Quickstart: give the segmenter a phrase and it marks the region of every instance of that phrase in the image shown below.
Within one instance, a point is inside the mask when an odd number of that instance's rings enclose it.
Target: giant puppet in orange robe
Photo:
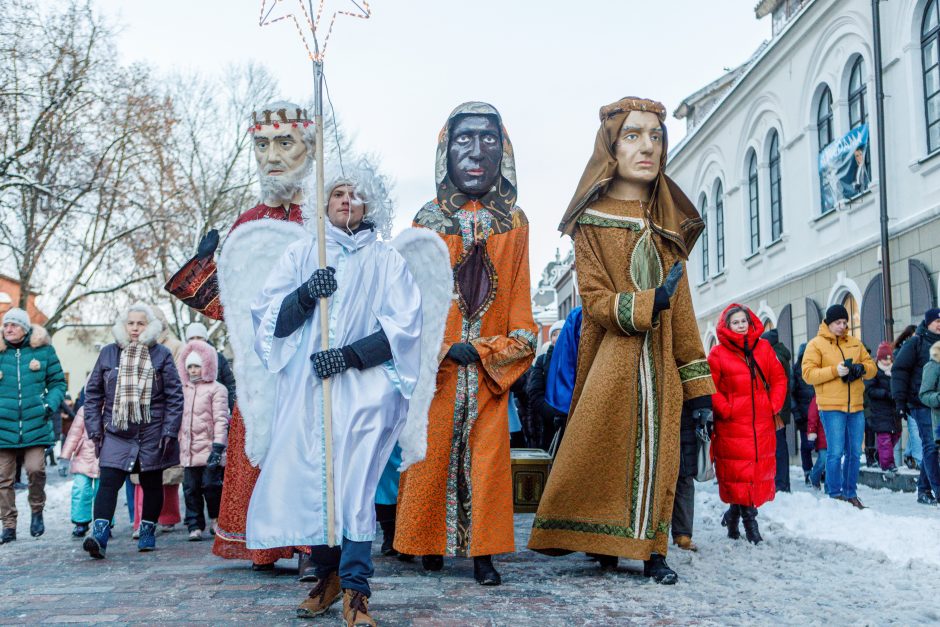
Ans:
[[[427,459],[411,467],[401,478],[395,546],[402,553],[424,555],[423,564],[428,571],[441,569],[443,555],[475,556],[475,575],[480,584],[493,585],[501,582],[489,556],[514,551],[513,515],[507,410],[510,385],[529,368],[536,345],[536,326],[531,312],[527,218],[516,205],[516,179],[512,147],[497,110],[489,104],[471,102],[454,109],[439,137],[436,164],[437,198],[424,206],[415,217],[414,225],[437,231],[449,249],[457,298],[448,315],[437,381],[437,394],[430,408]]]
[[[242,279],[227,286],[228,291],[245,290],[249,302],[254,295],[251,285],[260,281],[262,285],[267,275],[259,270],[271,247],[265,236],[274,226],[255,228],[263,221],[303,223],[301,203],[304,179],[310,172],[314,154],[314,127],[303,109],[290,103],[276,102],[253,115],[251,129],[261,184],[263,201],[237,218],[230,231],[225,253],[227,258],[245,268],[232,268]],[[261,452],[249,455],[245,447],[252,448],[252,434],[264,430],[264,425],[253,427],[246,411],[253,382],[239,375],[245,360],[238,353],[239,342],[250,347],[253,337],[249,314],[248,325],[251,332],[238,339],[235,323],[228,314],[226,320],[236,357],[235,366],[239,398],[232,413],[221,506],[212,553],[227,559],[251,560],[255,569],[269,569],[279,559],[292,558],[294,547],[259,550],[248,550],[245,544],[246,517],[249,501],[260,471],[258,464]],[[200,244],[198,253],[167,282],[165,289],[191,308],[212,319],[222,320],[224,294],[220,294],[219,269],[214,254],[218,241],[217,232],[211,231]],[[237,230],[240,234],[238,245],[233,243],[232,236]],[[252,234],[241,237],[248,224],[252,226]],[[259,451],[263,448],[256,444],[253,449]]]

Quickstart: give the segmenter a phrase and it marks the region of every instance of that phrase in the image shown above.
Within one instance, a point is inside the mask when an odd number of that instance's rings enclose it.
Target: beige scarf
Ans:
[[[112,412],[112,425],[119,430],[126,430],[130,424],[150,423],[151,419],[150,409],[154,369],[150,358],[149,347],[138,342],[132,342],[122,351],[118,369],[115,397]]]

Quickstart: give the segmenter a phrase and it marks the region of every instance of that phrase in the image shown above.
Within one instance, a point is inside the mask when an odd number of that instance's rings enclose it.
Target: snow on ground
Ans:
[[[505,581],[500,588],[482,589],[471,581],[471,561],[447,558],[442,573],[424,573],[419,564],[376,556],[372,608],[383,627],[427,625],[538,626],[657,624],[666,625],[913,625],[940,624],[940,604],[936,593],[940,575],[940,508],[917,505],[915,495],[859,487],[859,495],[869,508],[864,512],[803,487],[802,473],[795,467],[792,478],[793,491],[760,508],[759,521],[765,541],[760,547],[728,539],[719,519],[725,508],[714,484],[697,484],[695,540],[701,549],[695,554],[671,549],[667,561],[681,575],[678,586],[659,586],[640,576],[642,563],[623,559],[617,573],[603,573],[581,554],[552,558],[525,550],[533,515],[516,515],[516,553],[495,559]],[[26,491],[18,492],[19,541],[0,548],[0,623],[33,624],[56,621],[61,613],[90,624],[104,603],[116,623],[279,624],[292,620],[294,607],[307,588],[295,582],[284,560],[274,574],[252,573],[241,563],[225,562],[209,554],[209,543],[188,544],[181,533],[160,535],[156,555],[135,552],[121,498],[114,547],[105,563],[91,561],[69,536],[69,483],[50,471],[45,537],[30,539]],[[133,595],[142,577],[166,594],[146,598]],[[79,593],[86,584],[109,590],[103,597]],[[133,604],[116,601],[128,595],[136,599]],[[336,611],[327,622],[339,620]]]

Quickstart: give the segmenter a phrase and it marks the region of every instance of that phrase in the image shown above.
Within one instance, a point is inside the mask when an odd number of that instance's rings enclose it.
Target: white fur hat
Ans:
[[[196,350],[190,352],[185,361],[185,365],[187,368],[192,365],[196,365],[202,367],[203,363],[202,359]]]
[[[194,322],[187,326],[185,333],[185,339],[187,342],[191,340],[195,337],[206,339],[208,338],[208,331],[206,326],[199,322]]]

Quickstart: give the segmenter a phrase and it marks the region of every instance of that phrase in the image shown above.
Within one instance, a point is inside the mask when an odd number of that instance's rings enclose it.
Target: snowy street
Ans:
[[[622,562],[618,573],[601,574],[582,554],[553,559],[525,550],[497,559],[506,584],[484,589],[472,582],[469,560],[447,560],[443,574],[426,575],[418,565],[376,556],[372,609],[380,625],[621,625],[625,624],[906,625],[940,623],[940,607],[934,602],[940,559],[940,510],[915,503],[914,495],[860,488],[860,497],[870,508],[862,512],[802,488],[802,477],[793,472],[794,494],[782,494],[760,510],[759,520],[766,543],[757,547],[727,539],[719,523],[723,508],[714,485],[697,486],[695,540],[701,549],[695,554],[671,550],[667,559],[682,578],[676,587],[657,586],[642,578],[640,562]],[[294,580],[293,563],[280,562],[275,573],[252,573],[244,563],[226,562],[210,554],[210,542],[188,543],[182,531],[159,535],[157,553],[139,554],[131,542],[125,509],[118,508],[119,522],[105,562],[93,562],[69,536],[68,505],[70,484],[50,470],[45,535],[37,540],[29,537],[25,492],[18,492],[19,541],[0,547],[0,624],[179,622],[189,624],[294,623],[294,609],[308,588]],[[532,515],[517,515],[517,546],[524,547]],[[335,607],[328,616],[331,623],[339,621],[339,611]]]

